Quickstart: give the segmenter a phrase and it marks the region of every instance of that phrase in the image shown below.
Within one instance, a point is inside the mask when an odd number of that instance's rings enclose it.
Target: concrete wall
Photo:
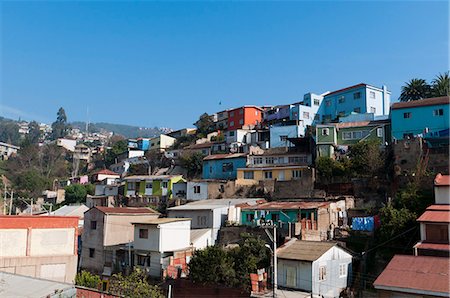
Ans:
[[[190,233],[191,221],[189,220],[187,221],[182,221],[164,224],[160,225],[160,251],[163,252],[179,250],[187,248],[190,246]]]
[[[193,201],[204,200],[208,199],[208,183],[206,182],[200,182],[190,181],[188,182],[187,183],[187,194],[186,199],[189,201]],[[195,187],[200,187],[200,192],[195,194],[194,189]]]
[[[31,234],[31,245],[29,249],[29,254],[32,256],[42,256],[65,255],[73,255],[75,248],[75,243],[74,239],[76,238],[75,229],[73,228],[67,228],[63,229],[32,229]]]
[[[207,232],[193,242],[192,243],[192,247],[193,245],[194,249],[203,249],[214,244],[214,243],[212,239],[212,231],[208,231],[210,232]]]

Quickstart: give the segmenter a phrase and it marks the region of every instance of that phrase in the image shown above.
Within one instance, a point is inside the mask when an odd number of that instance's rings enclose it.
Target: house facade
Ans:
[[[85,213],[84,218],[84,230],[82,238],[82,251],[80,261],[80,267],[95,273],[110,276],[113,272],[115,268],[122,268],[125,263],[129,266],[128,259],[128,254],[129,246],[134,240],[134,227],[132,223],[141,222],[145,222],[159,217],[159,213],[148,208],[133,208],[103,207],[96,206],[92,208]]]
[[[352,274],[352,255],[348,252],[333,242],[303,241],[294,238],[286,243],[277,250],[277,254],[278,272],[277,276],[278,286],[293,290],[304,291],[311,293],[313,297],[340,297],[340,293],[350,285],[350,277]]]
[[[16,154],[17,154],[17,151],[21,148],[19,147],[14,145],[1,142],[0,143],[0,160],[7,160],[11,155]]]
[[[366,113],[371,113],[377,116],[384,115],[389,115],[390,101],[391,92],[387,90],[386,85],[381,88],[362,83],[356,85],[334,91],[324,95],[321,110],[321,122],[326,123],[347,115],[351,114],[352,112],[365,114]]]
[[[448,141],[449,133],[449,110],[450,96],[443,96],[445,97],[430,98],[413,101],[394,103],[391,108],[392,132],[392,137],[397,140],[419,136],[426,138],[446,138]]]
[[[79,218],[75,216],[0,216],[0,271],[61,282],[70,283],[74,283],[77,268],[78,252],[77,254],[78,222]]]
[[[172,147],[176,140],[176,139],[167,135],[162,134],[157,137],[151,138],[149,142],[148,150],[157,150],[164,151]]]
[[[142,175],[138,176],[129,176],[124,178],[125,184],[125,196],[130,197],[140,197],[147,198],[149,203],[158,203],[160,199],[164,198],[169,199],[174,198],[180,195],[186,194],[186,182],[181,175]]]
[[[233,154],[218,154],[206,156],[203,160],[202,179],[221,179],[223,180],[236,179],[237,175],[237,169],[242,168],[246,166],[247,159],[247,155],[243,153],[237,153]]]
[[[253,127],[262,122],[262,115],[263,109],[259,107],[255,106],[244,106],[242,107],[228,110],[227,126],[227,130],[233,130],[240,129],[244,126],[248,126]]]

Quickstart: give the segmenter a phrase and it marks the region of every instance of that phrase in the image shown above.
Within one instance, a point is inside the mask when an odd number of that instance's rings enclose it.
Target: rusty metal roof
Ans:
[[[425,106],[436,105],[440,105],[449,104],[450,102],[450,97],[448,96],[443,96],[441,97],[429,98],[411,101],[394,103],[391,107],[392,110],[397,109],[408,108],[412,108]]]
[[[450,290],[449,276],[450,266],[450,259],[442,257],[418,256],[395,255],[384,270],[374,282],[375,289],[381,289],[401,292],[427,294],[438,293],[448,297]]]
[[[450,175],[443,175],[439,173],[435,178],[434,183],[435,186],[450,186]]]
[[[327,206],[331,203],[327,202],[305,202],[301,201],[303,202],[271,202],[263,203],[258,205],[241,208],[244,210],[286,210],[309,209],[314,209]]]
[[[314,261],[321,257],[326,252],[337,244],[336,242],[312,241],[303,241],[295,238],[280,247],[277,251],[277,257],[281,259],[297,260],[304,261]]]

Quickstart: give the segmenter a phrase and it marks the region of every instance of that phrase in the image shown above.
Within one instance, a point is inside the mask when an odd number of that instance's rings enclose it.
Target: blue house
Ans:
[[[367,113],[371,113],[376,116],[385,115],[389,115],[390,101],[390,91],[388,91],[386,86],[379,88],[366,84],[362,83],[360,84],[334,91],[324,95],[323,101],[319,113],[322,117],[322,122],[327,123],[340,117],[346,116],[353,112],[362,114]]]
[[[270,148],[283,147],[289,147],[289,143],[288,138],[294,138],[303,137],[305,134],[306,126],[300,125],[287,125],[283,126],[271,126],[269,130],[270,132]]]
[[[150,144],[150,139],[148,138],[139,138],[137,141],[137,148],[140,150],[146,151],[149,150]]]
[[[203,159],[203,166],[202,179],[210,179],[229,180],[236,179],[237,175],[237,168],[245,168],[247,163],[247,154],[243,153],[236,153],[234,154],[223,154],[209,155]]]
[[[393,104],[391,108],[392,137],[398,140],[410,137],[421,136],[425,138],[448,138],[449,134],[449,96],[445,96],[443,97],[431,98],[406,102],[401,102]]]

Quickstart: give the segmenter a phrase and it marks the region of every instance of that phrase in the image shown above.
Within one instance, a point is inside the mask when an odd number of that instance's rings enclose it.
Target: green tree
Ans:
[[[195,282],[204,283],[221,284],[229,286],[233,286],[235,284],[236,274],[232,257],[225,251],[221,248],[217,246],[210,246],[202,250],[196,250],[189,264],[189,277]]]
[[[96,289],[99,289],[99,287],[101,283],[101,279],[98,275],[92,274],[87,271],[83,270],[75,276],[75,284],[79,286]]]
[[[367,176],[372,177],[379,174],[384,165],[383,155],[380,149],[380,144],[378,140],[365,140],[353,145],[349,148],[349,157],[351,161],[351,168],[359,177],[363,177]]]
[[[0,124],[0,141],[3,142],[15,145],[19,145],[20,141],[19,127],[15,122],[9,121],[1,121]]]
[[[417,100],[430,97],[431,91],[431,87],[424,79],[420,79],[416,78],[415,79],[411,79],[408,83],[407,81],[403,87],[402,85],[402,89],[400,97],[400,101],[403,102]]]
[[[82,203],[86,201],[87,191],[86,187],[84,185],[78,184],[71,184],[73,185],[66,186],[65,189],[65,203],[67,204]]]
[[[204,137],[206,137],[206,135],[214,130],[214,123],[211,116],[206,113],[203,113],[199,118],[199,120],[193,124],[197,127],[197,135],[199,138]]]
[[[52,123],[52,139],[55,140],[59,138],[62,138],[66,137],[69,131],[70,127],[67,123],[67,117],[65,111],[62,107],[60,107],[57,113],[57,117],[56,121]]]
[[[450,80],[449,73],[448,71],[444,73],[437,75],[435,79],[432,82],[432,87],[431,85],[432,91],[432,95],[437,97],[442,96],[446,96],[450,95]]]
[[[185,155],[182,155],[179,160],[180,164],[183,168],[187,169],[187,174],[188,178],[193,178],[201,176],[203,164],[203,160],[204,156],[202,153],[198,152],[194,153]]]
[[[109,287],[109,292],[113,294],[118,295],[125,297],[142,298],[163,298],[164,296],[159,287],[155,286],[149,284],[146,279],[146,275],[143,271],[138,269],[134,269],[130,275],[126,276],[122,275],[121,273],[113,275],[110,280]]]
[[[41,133],[39,124],[35,121],[31,121],[29,124],[29,131],[27,135],[26,136],[26,141],[31,144],[35,144],[39,143],[40,137],[41,137]]]
[[[395,207],[391,204],[389,204],[384,207],[380,209],[380,219],[382,224],[379,233],[380,237],[380,241],[385,241],[390,239],[395,236],[400,234],[405,231],[409,228],[413,227],[416,223],[417,214],[404,207]]]
[[[120,139],[113,143],[111,148],[107,150],[107,152],[105,158],[105,162],[107,166],[109,166],[115,163],[118,156],[123,153],[127,151],[128,147],[127,141],[123,139]]]
[[[43,175],[33,168],[24,170],[20,175],[18,175],[14,181],[15,188],[19,190],[19,195],[23,195],[28,197],[32,197],[36,198],[41,195],[44,190],[51,186],[51,181]]]

